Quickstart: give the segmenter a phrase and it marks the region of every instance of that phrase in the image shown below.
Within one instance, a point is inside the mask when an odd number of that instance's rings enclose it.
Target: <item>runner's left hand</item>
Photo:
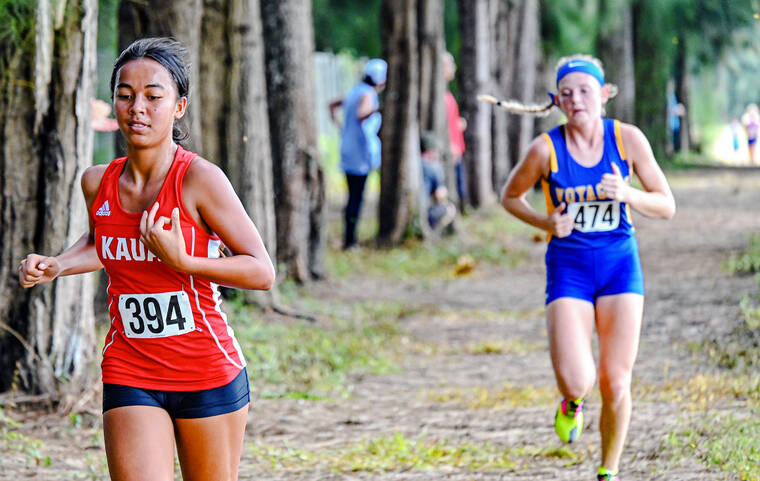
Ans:
[[[140,223],[141,242],[163,262],[172,269],[181,270],[184,260],[187,256],[185,243],[181,228],[179,210],[176,206],[172,211],[170,219],[164,216],[155,219],[160,203],[156,202],[149,212],[144,210]],[[167,222],[172,226],[169,230],[165,229]]]
[[[622,202],[627,202],[628,200],[631,187],[623,178],[622,174],[617,164],[613,162],[612,167],[613,173],[605,173],[602,177],[601,185],[608,199],[616,200]]]

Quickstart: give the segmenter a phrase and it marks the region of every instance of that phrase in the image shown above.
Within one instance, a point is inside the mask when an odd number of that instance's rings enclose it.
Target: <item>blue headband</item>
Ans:
[[[579,59],[574,59],[565,63],[557,70],[556,83],[558,86],[562,78],[571,73],[578,72],[585,73],[594,77],[600,84],[600,86],[604,86],[604,75],[599,67],[595,64],[587,60]]]

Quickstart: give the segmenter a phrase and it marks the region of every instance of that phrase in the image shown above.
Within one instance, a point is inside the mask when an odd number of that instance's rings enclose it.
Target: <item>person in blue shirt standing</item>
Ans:
[[[502,196],[502,204],[507,211],[523,221],[547,232],[549,240],[545,257],[547,278],[545,301],[550,352],[558,387],[563,397],[555,414],[555,430],[563,442],[575,442],[584,427],[582,407],[596,380],[596,369],[592,347],[592,334],[595,326],[599,342],[599,384],[602,400],[600,426],[602,445],[597,481],[618,481],[618,466],[630,422],[632,406],[631,389],[632,370],[637,353],[644,306],[644,283],[632,221],[631,211],[650,217],[670,219],[675,213],[674,198],[646,137],[636,126],[603,117],[605,103],[618,91],[615,86],[606,82],[600,61],[590,56],[577,55],[559,60],[556,76],[557,93],[550,93],[551,102],[546,105],[524,105],[511,101],[503,102],[483,97],[514,112],[539,114],[557,106],[568,121],[533,140],[525,156],[512,171]],[[537,211],[527,202],[526,193],[540,180],[543,186],[547,208],[547,213]],[[630,184],[634,174],[639,178],[642,189]]]
[[[387,63],[381,59],[370,59],[364,67],[362,80],[350,90],[345,97],[331,102],[329,106],[331,119],[341,128],[341,168],[346,175],[348,190],[348,200],[344,211],[345,229],[343,248],[350,249],[357,246],[356,229],[360,213],[366,179],[370,172],[380,166],[381,154],[381,144],[378,134],[381,123],[378,94],[385,88],[387,73]],[[337,119],[336,110],[342,108],[344,119],[342,127]]]

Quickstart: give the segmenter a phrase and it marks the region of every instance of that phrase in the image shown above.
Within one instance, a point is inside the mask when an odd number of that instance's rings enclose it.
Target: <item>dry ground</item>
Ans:
[[[396,374],[355,376],[350,398],[326,401],[256,399],[250,413],[240,478],[263,480],[592,480],[599,460],[599,397],[593,395],[587,404],[586,432],[565,456],[553,431],[553,412],[557,397],[548,354],[542,305],[544,278],[542,258],[545,246],[526,235],[514,237],[515,248],[523,249],[531,259],[513,268],[480,266],[468,277],[419,283],[353,277],[315,285],[312,295],[338,303],[364,299],[399,300],[414,308],[401,326],[409,343]],[[689,410],[700,399],[680,400],[668,394],[670,385],[719,374],[703,354],[688,348],[698,342],[723,337],[740,321],[739,299],[758,288],[753,276],[730,276],[723,266],[731,254],[746,248],[749,232],[760,232],[760,170],[702,170],[669,174],[678,205],[677,217],[668,222],[636,218],[647,291],[641,348],[634,374],[636,400],[630,434],[621,465],[624,481],[739,479],[712,470],[690,456],[673,460],[664,440],[700,411]],[[106,479],[98,416],[71,417],[6,408],[5,415],[18,420],[16,449],[0,450],[0,479]],[[425,469],[331,472],[324,462],[315,461],[316,467],[289,469],[267,466],[253,446],[288,449],[293,453],[333,453],[364,440],[397,435],[408,441],[424,440],[519,450],[516,466],[508,469],[474,470],[450,466]],[[512,387],[514,400],[527,400],[512,406],[509,396],[480,409],[467,402],[468,393],[496,393],[507,384]],[[710,412],[727,411],[744,412],[742,400],[724,399],[709,405]],[[512,347],[490,354],[477,353],[467,346],[510,341]]]

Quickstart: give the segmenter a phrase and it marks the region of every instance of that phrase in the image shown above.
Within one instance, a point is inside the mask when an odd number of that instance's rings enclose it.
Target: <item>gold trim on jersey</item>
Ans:
[[[632,179],[633,172],[633,168],[632,161],[627,156],[625,150],[623,146],[621,130],[621,122],[618,120],[614,120],[614,130],[619,154],[622,160],[624,160],[627,162],[629,171],[629,179]],[[626,203],[626,216],[633,229],[633,224],[631,212],[630,205]]]
[[[558,172],[558,164],[555,150],[550,136],[546,133],[542,133],[541,137],[545,139],[550,149],[550,170],[555,173]],[[547,215],[551,215],[555,208],[551,198],[549,180],[542,178],[542,186],[544,193],[547,212]],[[547,235],[547,243],[551,240],[552,235],[550,231]]]

